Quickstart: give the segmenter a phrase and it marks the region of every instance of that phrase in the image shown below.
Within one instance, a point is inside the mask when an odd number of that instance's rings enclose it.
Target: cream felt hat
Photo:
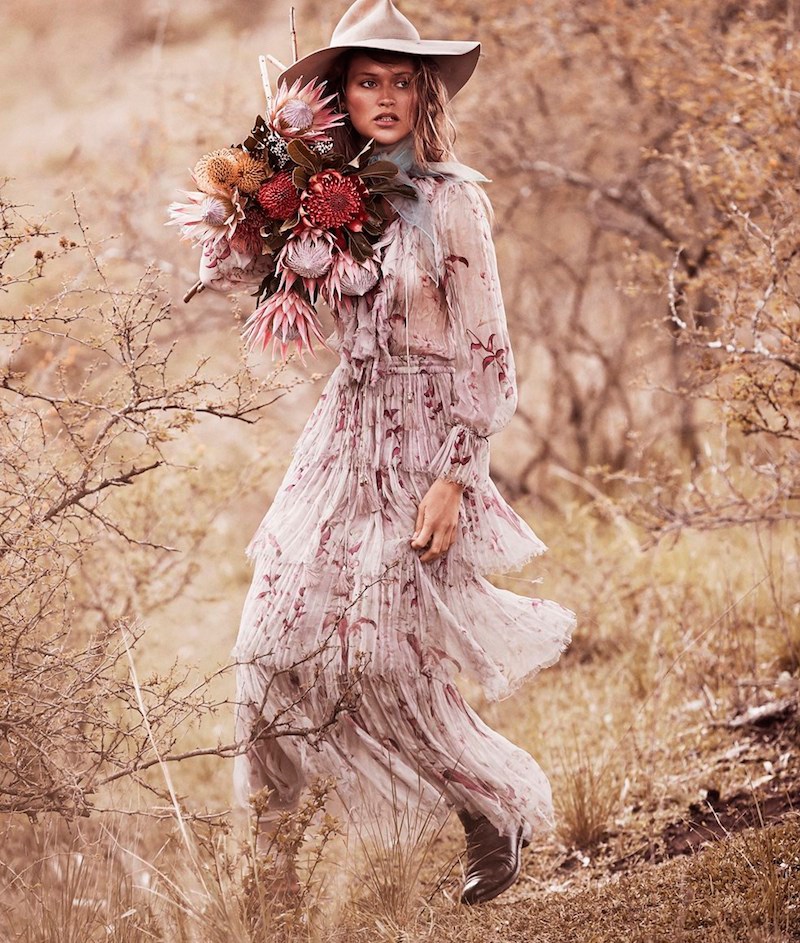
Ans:
[[[333,32],[329,45],[301,58],[279,76],[278,82],[284,81],[289,85],[299,78],[309,81],[314,77],[325,79],[336,59],[347,48],[377,49],[429,56],[438,62],[443,83],[450,99],[465,85],[476,67],[480,54],[480,42],[473,41],[423,40],[414,26],[394,5],[391,0],[355,0],[342,17]]]

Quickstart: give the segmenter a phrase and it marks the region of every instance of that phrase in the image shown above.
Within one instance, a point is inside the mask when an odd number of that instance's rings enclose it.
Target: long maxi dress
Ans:
[[[335,781],[334,807],[350,825],[373,834],[376,824],[394,834],[398,820],[441,823],[453,808],[482,813],[505,835],[523,825],[525,839],[550,832],[554,823],[550,784],[534,758],[483,722],[457,689],[458,675],[475,680],[489,701],[507,697],[535,673],[556,661],[570,641],[575,615],[557,603],[495,587],[485,576],[518,569],[547,547],[502,497],[489,475],[489,436],[506,426],[518,405],[515,372],[492,237],[490,204],[477,181],[446,173],[418,176],[409,168],[429,229],[398,214],[375,246],[382,276],[367,294],[330,299],[335,328],[328,342],[341,356],[298,440],[285,477],[246,550],[254,568],[233,653],[237,663],[236,736],[251,745],[235,760],[234,785],[240,804],[264,785],[272,790],[268,807],[275,815],[296,805],[306,784],[319,777]],[[464,484],[456,541],[440,559],[423,563],[411,543],[419,502],[438,476]]]

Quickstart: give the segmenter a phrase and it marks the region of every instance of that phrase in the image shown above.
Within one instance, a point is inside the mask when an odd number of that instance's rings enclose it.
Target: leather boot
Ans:
[[[508,889],[518,878],[521,865],[521,848],[530,843],[522,838],[523,826],[519,827],[514,835],[503,837],[485,816],[461,810],[457,813],[465,829],[467,844],[467,870],[460,900],[464,905],[482,903],[492,899]]]

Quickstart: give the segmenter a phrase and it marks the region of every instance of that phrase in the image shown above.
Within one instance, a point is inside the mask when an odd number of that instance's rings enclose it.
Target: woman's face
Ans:
[[[410,88],[410,80],[415,68],[413,61],[409,59],[390,64],[380,63],[370,59],[368,55],[358,53],[351,58],[344,90],[345,98],[344,107],[349,113],[353,128],[366,139],[374,138],[377,144],[390,145],[399,141],[411,133],[411,107],[414,93]]]

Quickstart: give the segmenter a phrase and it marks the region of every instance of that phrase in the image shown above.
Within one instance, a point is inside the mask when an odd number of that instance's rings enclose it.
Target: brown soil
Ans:
[[[751,827],[758,828],[779,822],[800,811],[800,770],[796,762],[785,770],[748,787],[732,788],[725,795],[716,787],[708,787],[703,801],[689,804],[685,815],[662,828],[659,835],[636,850],[614,861],[609,868],[613,872],[624,872],[641,862],[656,863],[679,856],[693,854],[706,845]],[[797,744],[796,704],[792,708],[750,724],[749,736],[752,742],[765,748],[769,755],[788,750],[792,754]],[[739,728],[742,724],[732,723],[730,728]]]

